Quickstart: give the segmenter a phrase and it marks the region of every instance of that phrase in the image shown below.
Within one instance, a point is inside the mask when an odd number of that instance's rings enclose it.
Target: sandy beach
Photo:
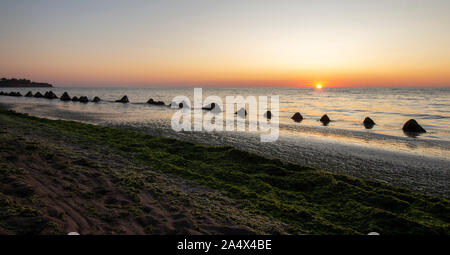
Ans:
[[[0,196],[0,232],[4,234],[63,234],[74,230],[82,234],[284,234],[364,234],[375,231],[385,234],[417,233],[448,234],[449,200],[413,192],[408,189],[365,180],[263,157],[229,147],[207,147],[192,143],[149,135],[142,132],[97,126],[74,122],[41,119],[2,110],[0,112],[1,125],[0,142],[1,185]]]

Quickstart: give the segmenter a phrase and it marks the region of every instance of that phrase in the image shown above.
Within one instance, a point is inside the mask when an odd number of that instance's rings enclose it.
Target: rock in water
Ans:
[[[210,111],[214,109],[216,105],[215,103],[212,103],[208,106],[202,107],[203,110],[209,110]]]
[[[303,116],[298,112],[297,112],[290,118],[292,119],[296,122],[301,122],[303,120]]]
[[[147,104],[158,105],[164,105],[166,104],[162,101],[156,101],[151,98],[147,101]]]
[[[11,92],[7,95],[11,96],[16,97],[20,97],[23,95],[19,92]]]
[[[271,119],[272,115],[271,111],[267,111],[264,115],[265,118],[270,119]]]
[[[129,101],[128,97],[126,95],[124,96],[119,100],[117,100],[114,102],[126,103],[130,102]]]
[[[0,95],[2,96],[6,94],[2,91],[0,91]]]
[[[64,92],[62,96],[60,98],[61,101],[70,101],[71,99],[67,92]]]
[[[181,109],[185,107],[185,108],[189,108],[188,104],[184,101],[183,101],[179,103],[178,103],[174,101],[170,104],[170,107],[176,109],[176,108],[180,108]]]
[[[44,96],[45,98],[50,99],[57,99],[58,97],[51,91],[47,92],[46,92]]]
[[[76,96],[75,95],[72,99],[72,101],[77,102],[79,101],[79,98]]]
[[[93,100],[93,102],[95,102],[96,103],[101,101],[101,99],[99,97],[95,96]]]
[[[329,117],[325,114],[326,115],[324,115],[320,118],[320,122],[324,123],[322,124],[324,125],[328,125],[330,121],[331,121]]]
[[[34,95],[34,97],[38,98],[42,98],[43,96],[40,92],[36,92]]]
[[[239,109],[236,113],[235,111],[235,114],[241,117],[246,117],[247,113],[246,109],[244,108]]]
[[[402,129],[404,132],[419,133],[425,133],[426,131],[425,129],[420,126],[416,120],[412,119],[410,119],[404,124]]]
[[[87,96],[82,96],[79,98],[79,102],[84,103],[88,103],[89,101]]]
[[[370,129],[374,127],[373,126],[375,125],[375,123],[370,117],[366,117],[363,122],[364,125],[366,129]]]
[[[33,97],[33,95],[31,91],[30,91],[24,96],[27,97]]]

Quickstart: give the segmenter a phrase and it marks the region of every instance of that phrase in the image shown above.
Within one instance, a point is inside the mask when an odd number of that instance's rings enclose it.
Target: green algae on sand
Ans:
[[[384,235],[403,234],[450,234],[450,202],[445,199],[412,192],[407,189],[314,169],[284,162],[228,147],[212,147],[161,137],[154,137],[143,133],[125,129],[104,127],[69,121],[42,119],[0,109],[0,121],[9,129],[23,129],[31,136],[43,135],[39,130],[45,130],[48,136],[58,137],[62,143],[67,141],[94,154],[110,153],[118,155],[143,168],[150,168],[151,172],[142,171],[137,174],[132,170],[115,172],[120,186],[138,204],[141,198],[141,191],[160,175],[170,174],[195,184],[194,186],[211,189],[231,199],[239,210],[287,224],[286,233],[335,234],[365,234],[375,231]],[[74,161],[82,168],[88,167],[96,173],[97,164],[83,158]],[[0,163],[10,166],[2,170],[0,179],[8,178],[8,174],[17,170],[11,170],[10,159],[0,158]],[[8,212],[0,209],[0,228],[7,228]],[[0,190],[2,201],[13,201],[15,197]],[[31,211],[31,215],[37,214],[32,210],[39,210],[39,205],[34,205],[20,210]],[[0,141],[7,139],[9,132],[1,132]],[[122,210],[125,214],[137,209],[133,207]],[[96,194],[73,194],[89,198]],[[14,146],[2,148],[5,152],[14,150]],[[107,168],[114,168],[114,162],[106,162]],[[30,150],[41,145],[28,144]],[[226,217],[233,218],[233,214]],[[154,229],[154,225],[147,228]]]

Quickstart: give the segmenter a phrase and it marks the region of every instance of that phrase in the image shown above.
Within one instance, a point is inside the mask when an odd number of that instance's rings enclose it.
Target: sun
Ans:
[[[316,89],[322,89],[322,87],[323,87],[321,83],[318,83],[315,85]]]

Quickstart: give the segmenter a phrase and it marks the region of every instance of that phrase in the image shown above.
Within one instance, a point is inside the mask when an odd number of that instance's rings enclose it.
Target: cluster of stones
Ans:
[[[75,96],[71,98],[67,92],[64,92],[60,99],[62,101],[71,101],[76,102],[87,103],[89,102],[89,98],[86,96],[81,96],[79,97]],[[92,101],[92,102],[96,102],[96,103],[101,101],[101,99],[100,98],[96,96]]]
[[[7,92],[0,91],[0,96],[11,96],[16,97],[20,97],[23,95],[19,92],[11,92],[7,93]]]
[[[404,124],[402,128],[403,131],[407,133],[424,133],[427,131],[422,127],[420,126],[416,120],[412,119],[411,119],[404,123]],[[366,129],[372,129],[376,124],[373,119],[369,118],[371,117],[367,117],[363,120],[363,124]],[[322,124],[326,126],[327,125],[332,121],[328,116],[329,115],[325,114],[319,120]],[[296,122],[300,122],[304,119],[302,115],[298,112],[296,112],[291,118],[292,120]]]
[[[425,133],[426,131],[423,127],[419,125],[417,121],[412,118],[403,124],[402,130],[407,133]],[[62,96],[59,98],[62,101],[71,101],[85,103],[89,102],[88,96],[79,96],[81,97],[74,96],[72,99],[67,92],[64,92]],[[47,91],[43,96],[39,91],[34,94],[30,91],[24,97],[30,97],[52,99],[58,99],[58,97],[51,91]],[[377,124],[369,117],[367,117],[363,120],[363,124],[366,129],[371,129]],[[0,91],[0,96],[7,96],[20,97],[23,95],[19,92],[6,92]],[[319,120],[325,127],[332,121],[326,113]],[[204,110],[211,111],[220,109],[215,103],[211,103],[211,104],[201,108]],[[301,113],[297,112],[290,118],[296,122],[300,122],[304,119]],[[248,114],[245,108],[242,108],[235,112],[235,114],[241,117],[245,118]],[[159,105],[163,106],[166,104],[162,101],[157,101],[151,98],[147,102],[147,104],[154,105]],[[168,106],[178,108],[188,107],[185,102],[177,103],[173,103]],[[129,103],[128,95],[124,95],[121,99],[114,101],[120,103]],[[270,119],[273,117],[271,111],[266,111],[264,115],[265,118]],[[91,102],[99,102],[102,100],[96,96]]]

